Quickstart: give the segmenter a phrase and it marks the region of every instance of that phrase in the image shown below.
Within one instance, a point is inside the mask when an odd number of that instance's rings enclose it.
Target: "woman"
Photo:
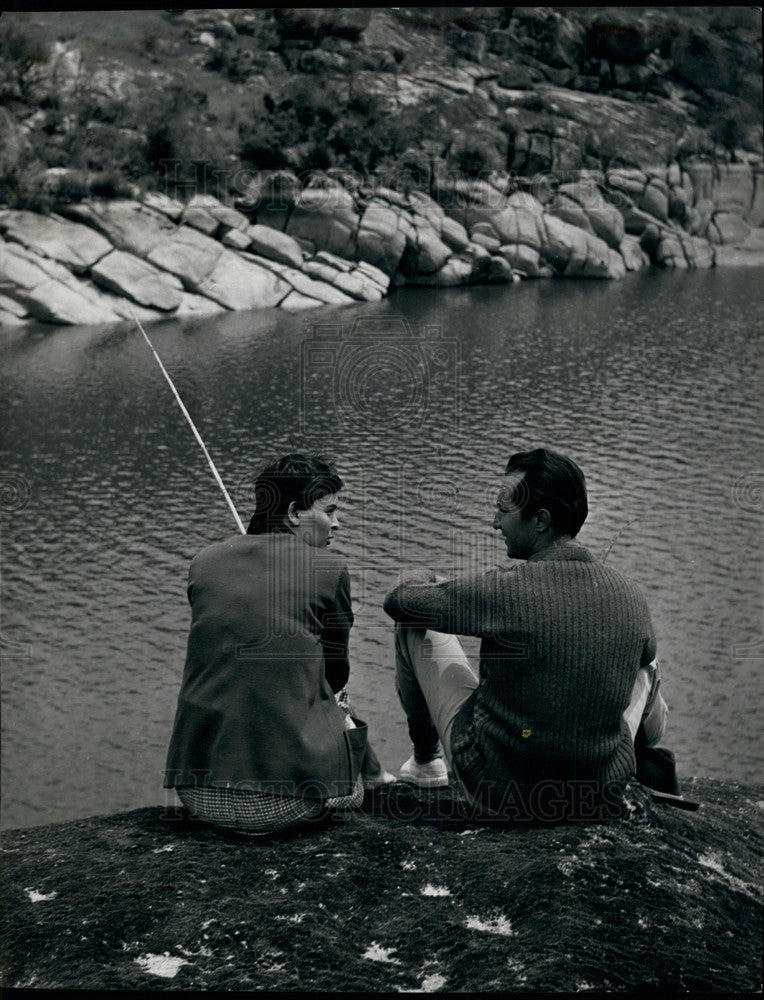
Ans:
[[[392,780],[368,750],[366,725],[339,706],[349,674],[348,639],[353,620],[348,572],[342,558],[326,551],[338,526],[338,494],[344,484],[331,463],[325,458],[288,454],[263,470],[255,483],[255,511],[247,532],[203,549],[191,562],[188,587],[192,616],[185,667],[167,762],[165,787],[174,787],[183,803],[195,817],[220,825],[262,835],[324,815],[327,810],[360,806],[364,791],[362,768],[368,773],[367,788]]]

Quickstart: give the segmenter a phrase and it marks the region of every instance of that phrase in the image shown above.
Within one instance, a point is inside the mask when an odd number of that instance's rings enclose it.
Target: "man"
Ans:
[[[635,736],[651,747],[664,735],[667,708],[660,694],[655,638],[646,601],[637,587],[574,541],[588,513],[585,479],[575,462],[550,450],[541,448],[511,455],[499,493],[492,527],[503,534],[508,557],[522,562],[476,575],[448,580],[411,578],[394,588],[385,599],[385,610],[396,622],[396,681],[415,753],[401,768],[401,777],[425,788],[447,785],[447,763],[469,802],[482,814],[519,819],[607,818],[620,813],[622,787],[635,775]],[[456,635],[481,636],[479,676],[475,674]]]

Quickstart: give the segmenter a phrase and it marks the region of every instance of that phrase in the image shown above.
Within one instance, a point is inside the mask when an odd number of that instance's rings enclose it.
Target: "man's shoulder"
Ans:
[[[562,582],[567,580],[572,583],[585,579],[597,579],[600,585],[604,582],[616,589],[638,593],[643,596],[642,588],[636,580],[619,568],[595,556],[585,547],[577,543],[568,543],[556,549],[550,549],[512,567],[516,570],[513,579],[519,583],[530,583],[535,579],[547,577]]]

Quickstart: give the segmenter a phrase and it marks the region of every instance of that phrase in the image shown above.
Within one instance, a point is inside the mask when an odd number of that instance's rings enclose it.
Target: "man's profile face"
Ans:
[[[533,552],[538,539],[533,518],[527,520],[523,519],[521,508],[512,501],[517,486],[524,480],[525,472],[508,473],[503,479],[498,492],[493,523],[493,529],[501,531],[505,542],[508,556],[512,558],[523,559],[528,558]]]

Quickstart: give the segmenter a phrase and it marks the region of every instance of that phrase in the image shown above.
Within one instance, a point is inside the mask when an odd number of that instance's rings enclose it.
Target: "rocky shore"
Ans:
[[[700,803],[697,813],[655,803],[645,796],[628,820],[595,824],[496,826],[471,820],[452,791],[417,792],[400,783],[368,796],[363,809],[296,833],[263,840],[223,833],[190,821],[173,807],[150,807],[123,814],[7,832],[3,835],[5,916],[3,952],[4,988],[261,990],[307,992],[601,991],[704,992],[735,994],[761,991],[761,858],[764,829],[764,788],[695,779],[682,783],[685,796]]]
[[[435,198],[419,190],[403,194],[389,187],[353,188],[330,174],[314,173],[304,186],[294,173],[263,173],[243,212],[210,195],[196,195],[185,204],[162,193],[146,193],[141,200],[85,201],[64,206],[54,215],[0,208],[0,325],[12,326],[35,320],[59,324],[104,324],[137,317],[145,322],[173,316],[205,316],[219,311],[279,307],[290,311],[378,300],[399,285],[448,286],[556,277],[615,279],[652,265],[678,269],[713,267],[715,263],[761,262],[764,239],[761,177],[746,163],[720,165],[692,161],[646,172],[637,168],[579,172],[566,183],[537,182],[539,198],[529,190],[510,191],[506,179],[452,179],[438,187]]]
[[[112,323],[275,307],[291,311],[377,300],[403,285],[447,286],[557,277],[615,279],[649,266],[682,269],[764,262],[764,193],[760,117],[760,44],[752,18],[718,9],[632,14],[625,9],[523,8],[315,9],[143,12],[145,37],[112,58],[96,55],[107,43],[58,41],[43,52],[11,30],[0,41],[15,61],[0,82],[9,110],[0,114],[0,325]]]

